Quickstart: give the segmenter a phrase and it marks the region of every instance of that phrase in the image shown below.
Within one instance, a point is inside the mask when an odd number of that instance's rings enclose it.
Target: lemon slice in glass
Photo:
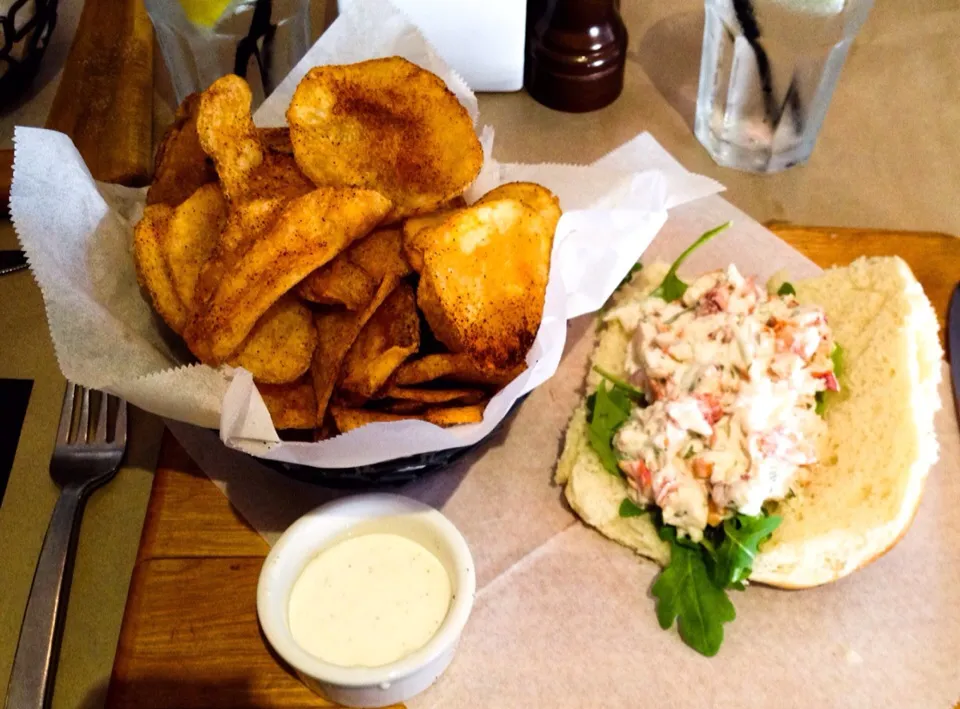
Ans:
[[[208,28],[213,28],[233,0],[178,0],[184,10],[188,20],[192,23],[196,25]]]

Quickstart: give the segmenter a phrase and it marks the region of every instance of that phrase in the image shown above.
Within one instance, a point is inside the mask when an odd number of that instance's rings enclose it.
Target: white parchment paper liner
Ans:
[[[599,308],[660,229],[669,209],[723,189],[715,181],[683,171],[648,135],[640,136],[592,166],[501,164],[492,159],[493,131],[485,128],[481,135],[487,161],[470,195],[474,198],[503,182],[532,179],[557,193],[565,212],[557,229],[542,324],[527,360],[528,369],[490,401],[483,422],[446,430],[422,421],[375,424],[320,443],[281,442],[250,376],[241,370],[194,365],[183,344],[162,325],[140,292],[131,257],[132,230],[143,209],[145,191],[95,183],[71,142],[64,135],[39,129],[16,128],[11,213],[19,237],[43,293],[55,349],[63,373],[78,384],[110,391],[145,409],[174,420],[217,429],[228,446],[270,459],[324,467],[349,467],[474,443],[487,435],[511,409],[516,400],[548,379],[555,371],[565,340],[567,318]],[[254,115],[258,125],[280,125],[296,83],[311,66],[399,54],[437,73],[474,117],[477,100],[461,78],[444,64],[412,25],[385,0],[353,4],[331,27]]]

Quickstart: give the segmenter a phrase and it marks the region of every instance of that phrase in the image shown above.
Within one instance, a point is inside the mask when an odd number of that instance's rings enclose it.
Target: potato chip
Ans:
[[[374,191],[345,188],[320,188],[288,203],[269,231],[253,243],[233,266],[225,271],[211,299],[199,317],[192,318],[184,334],[188,346],[203,362],[218,365],[235,352],[264,312],[285,293],[313,271],[328,262],[357,238],[366,234],[381,220],[390,207],[390,201]]]
[[[219,185],[213,183],[201,187],[175,209],[162,241],[165,262],[181,302],[188,306],[192,304],[198,278],[203,265],[207,262],[218,242],[226,219],[227,205]]]
[[[250,246],[273,226],[286,203],[284,198],[254,200],[234,206],[227,219],[216,246],[208,259],[201,267],[193,300],[191,304],[191,320],[202,316],[203,310],[212,297],[225,272],[233,268]]]
[[[472,423],[478,423],[482,421],[486,402],[466,406],[443,408],[435,408],[427,409],[424,415],[425,420],[436,425],[446,427]]]
[[[218,180],[213,162],[202,148],[197,131],[197,116],[200,105],[200,94],[194,93],[186,97],[177,110],[174,121],[164,134],[156,153],[153,181],[148,190],[146,200],[148,205],[161,203],[176,207],[193,194],[199,187]]]
[[[347,65],[331,65],[312,68],[297,86],[287,113],[294,153],[303,172],[317,185],[347,185],[374,189],[395,202],[387,222],[430,211],[463,192],[472,182],[481,168],[483,153],[469,114],[437,76],[398,56]]]
[[[378,282],[389,275],[401,278],[412,272],[409,264],[404,257],[402,251],[402,236],[399,229],[389,228],[376,230],[366,237],[355,242],[346,252],[349,259],[368,273]]]
[[[282,297],[265,312],[243,343],[238,353],[227,361],[230,365],[244,368],[251,372],[255,381],[261,383],[281,384],[295,381],[309,369],[317,342],[317,334],[311,311],[290,293]]]
[[[330,408],[332,416],[337,427],[342,434],[372,423],[399,421],[412,418],[418,418],[418,415],[395,414],[387,412],[367,409],[357,409],[335,406]]]
[[[290,429],[313,429],[316,424],[316,405],[313,386],[307,377],[298,381],[287,384],[258,384],[257,388],[270,414],[274,427],[279,430]]]
[[[392,399],[390,400],[377,401],[377,410],[399,415],[423,413],[428,406],[423,402],[411,400],[400,400]]]
[[[200,143],[204,150],[213,160],[225,194],[231,202],[238,201],[247,189],[250,178],[263,162],[265,151],[252,120],[251,111],[252,94],[246,81],[235,75],[226,75],[216,81],[202,93],[197,120],[197,129]]]
[[[467,354],[439,353],[424,356],[404,363],[398,369],[394,377],[394,383],[398,386],[410,386],[442,379],[501,387],[513,380],[527,367],[524,363],[513,369],[504,371],[486,370],[478,367]]]
[[[420,273],[423,268],[423,253],[443,232],[434,230],[459,210],[455,209],[448,209],[421,216],[407,219],[402,225],[402,245],[404,256],[415,272]]]
[[[360,397],[370,398],[382,387],[400,364],[418,349],[420,341],[419,322],[413,288],[406,283],[402,283],[396,287],[372,316],[360,332],[345,359],[339,382],[340,389]]]
[[[424,254],[424,265],[418,290],[418,304],[437,339],[453,351],[467,353],[477,366],[484,369],[509,370],[522,363],[535,338],[542,316],[555,223],[549,222],[537,212],[514,199],[500,199],[461,210],[433,230],[435,241]]]
[[[315,314],[315,323],[318,334],[318,343],[311,366],[311,375],[316,394],[317,410],[317,421],[323,421],[336,383],[339,378],[343,361],[363,327],[395,288],[398,282],[397,278],[386,278],[379,286],[373,298],[362,312],[333,311]]]
[[[485,402],[473,405],[460,407],[436,407],[428,408],[421,412],[399,413],[369,409],[352,408],[337,406],[331,407],[332,416],[338,429],[344,433],[372,423],[393,422],[405,420],[424,420],[439,426],[447,427],[482,421]]]
[[[409,388],[394,386],[389,386],[383,393],[383,398],[412,401],[427,404],[435,404],[455,402],[468,403],[474,403],[484,398],[487,393],[477,389],[443,389]]]
[[[380,229],[357,241],[328,264],[309,275],[298,287],[298,294],[307,300],[323,304],[341,304],[351,310],[360,310],[370,301],[379,283],[388,275],[402,277],[412,272],[401,252],[401,236],[398,229]]]
[[[297,292],[299,296],[309,301],[322,304],[343,305],[349,310],[357,311],[369,303],[376,289],[377,281],[364,270],[351,261],[343,252],[330,263],[312,273],[297,286]]]
[[[163,255],[163,242],[174,213],[174,209],[164,204],[147,205],[143,214],[134,231],[134,258],[138,282],[148,293],[156,311],[172,330],[179,334],[183,331],[187,317],[187,310],[178,295]]]

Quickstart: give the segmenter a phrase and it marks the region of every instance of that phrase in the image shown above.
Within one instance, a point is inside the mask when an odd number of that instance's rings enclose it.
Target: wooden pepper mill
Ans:
[[[628,35],[619,13],[619,0],[528,0],[525,66],[525,89],[539,102],[551,108],[571,112],[585,112],[602,108],[615,100],[622,92]]]

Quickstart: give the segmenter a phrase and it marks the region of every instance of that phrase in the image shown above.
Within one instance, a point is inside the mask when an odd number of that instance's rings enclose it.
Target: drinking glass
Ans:
[[[237,0],[227,3],[217,18],[211,18],[210,26],[196,18],[210,14],[210,0],[144,0],[145,5],[155,29],[159,45],[179,103],[190,93],[203,90],[219,77],[231,73],[243,76],[252,87],[254,108],[261,103],[304,55],[310,45],[310,0]],[[193,10],[188,17],[185,7]]]
[[[777,172],[809,159],[850,46],[869,13],[873,0],[705,0],[706,15],[694,134],[719,165],[762,173]]]

